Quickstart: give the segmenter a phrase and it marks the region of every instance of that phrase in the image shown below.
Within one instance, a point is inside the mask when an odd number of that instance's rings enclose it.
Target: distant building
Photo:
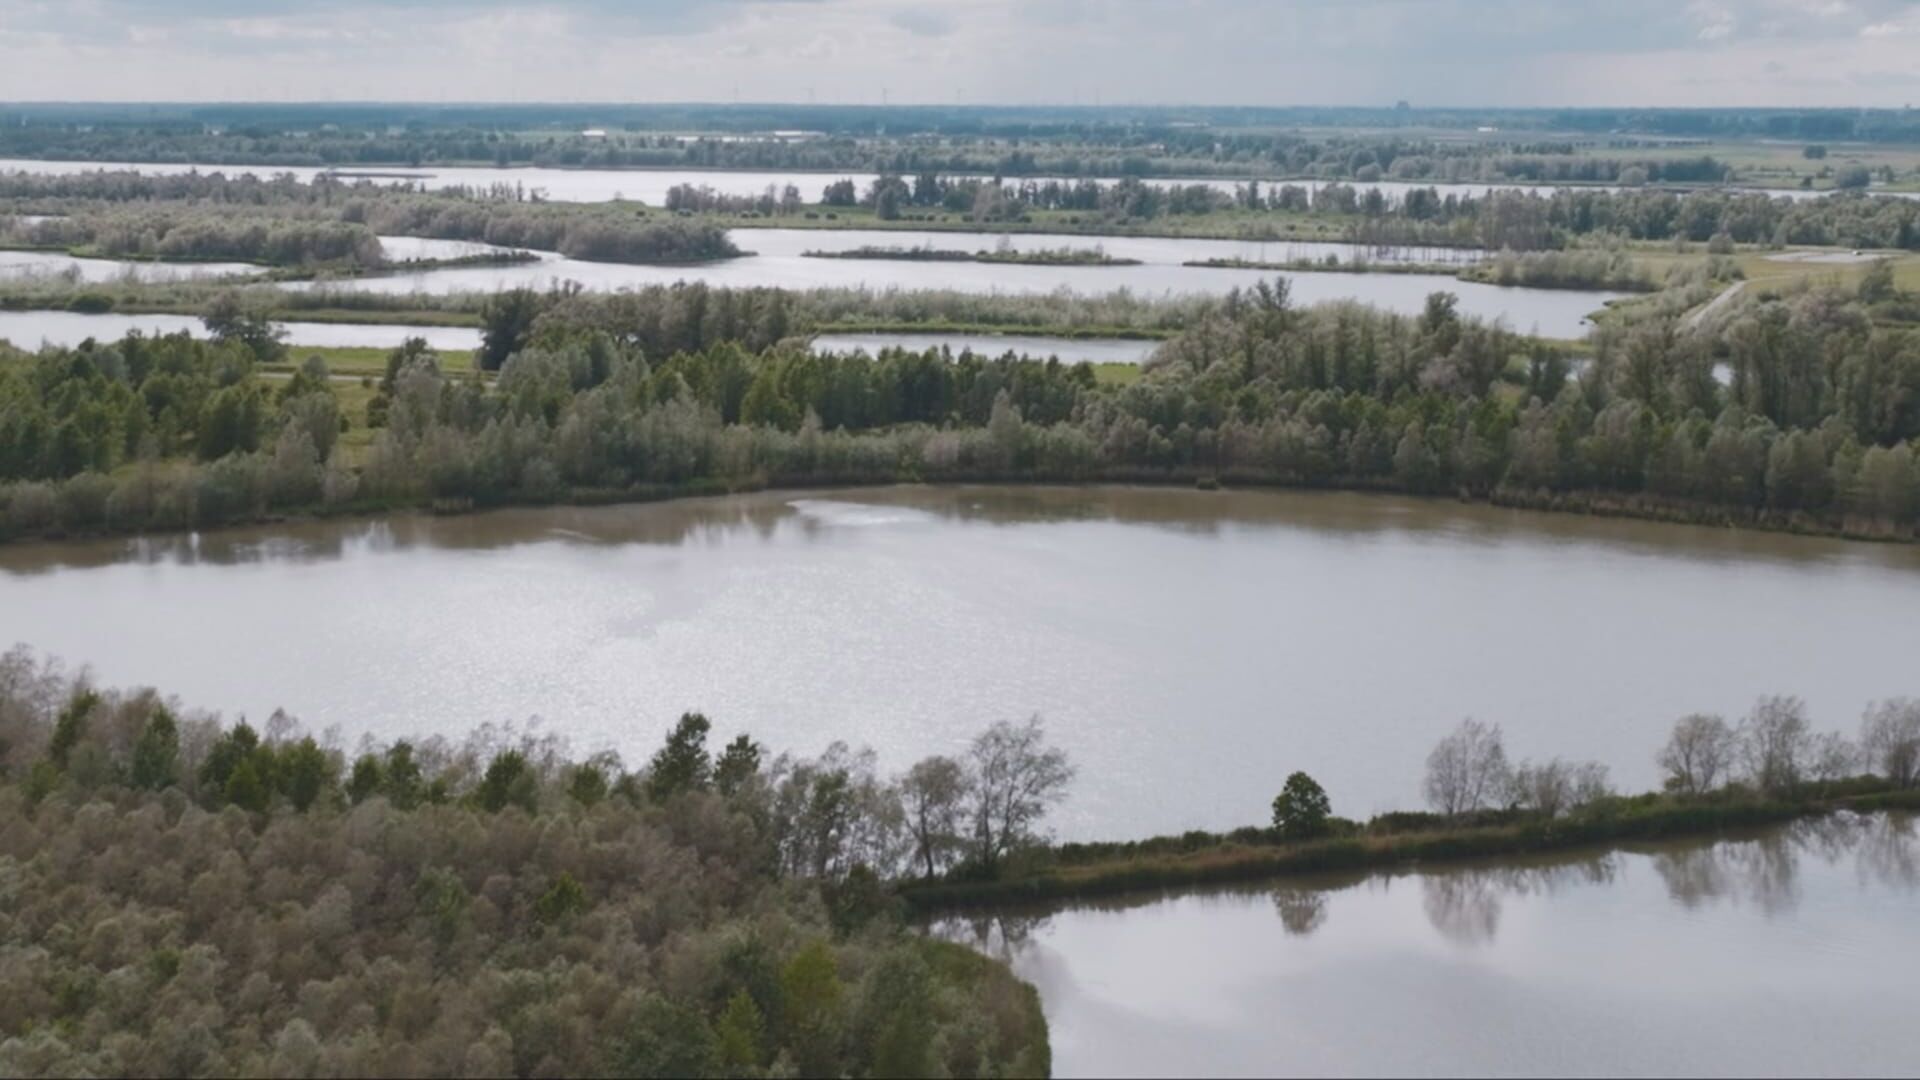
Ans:
[[[593,128],[584,130],[580,133],[583,138],[594,139],[603,139],[607,137],[607,131],[604,129]]]

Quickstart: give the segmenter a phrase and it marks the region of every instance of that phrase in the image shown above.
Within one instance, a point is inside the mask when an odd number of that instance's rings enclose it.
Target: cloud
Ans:
[[[1070,101],[1285,104],[1389,103],[1402,97],[1420,105],[1901,104],[1920,9],[1902,0],[1616,0],[1604,7],[1519,0],[1137,0],[977,0],[935,8],[917,0],[292,0],[0,0],[0,97],[110,100],[251,99],[718,100],[872,101],[887,86],[892,101]]]
[[[913,34],[929,37],[945,36],[953,31],[954,25],[948,17],[937,12],[919,8],[909,8],[894,13],[891,17],[891,22],[896,26]]]

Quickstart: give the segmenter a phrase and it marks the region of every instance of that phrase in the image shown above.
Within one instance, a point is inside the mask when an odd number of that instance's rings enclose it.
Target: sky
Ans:
[[[1090,0],[548,0],[0,0],[0,100],[157,101],[278,100],[1189,104],[1391,104],[1401,99],[1422,106],[1920,106],[1920,0]]]

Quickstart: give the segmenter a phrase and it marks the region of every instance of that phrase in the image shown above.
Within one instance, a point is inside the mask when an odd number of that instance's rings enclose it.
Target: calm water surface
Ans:
[[[1913,978],[1913,958],[1920,955],[1920,842],[1911,816],[1841,816],[1764,832],[1523,861],[1488,862],[1391,875],[1311,878],[941,924],[936,931],[1005,956],[1040,990],[1051,1033],[1055,1074],[1063,1076],[1480,1075],[1912,1075],[1920,1058],[1920,981]]]
[[[1868,700],[1920,692],[1913,661],[1920,638],[1920,550],[1550,515],[1384,497],[1256,492],[976,487],[850,490],[240,530],[187,539],[0,547],[0,643],[21,642],[95,668],[107,684],[156,684],[195,704],[261,719],[278,706],[350,743],[362,735],[464,734],[480,723],[541,721],[583,751],[612,748],[641,761],[683,709],[705,709],[724,738],[745,729],[772,748],[816,754],[834,739],[873,745],[888,769],[961,747],[989,722],[1040,713],[1082,769],[1058,824],[1066,837],[1123,837],[1260,822],[1287,772],[1308,769],[1347,816],[1417,806],[1424,759],[1433,742],[1469,714],[1504,725],[1514,756],[1600,759],[1628,789],[1654,785],[1653,754],[1676,716],[1699,710],[1741,714],[1760,693],[1803,694],[1819,726],[1854,730]]]
[[[186,332],[197,337],[205,336],[204,322],[195,316],[160,314],[80,314],[72,311],[0,311],[0,338],[28,350],[44,344],[73,347],[89,337],[102,342],[117,340],[134,331],[152,335]],[[286,333],[285,341],[292,346],[394,348],[410,337],[423,337],[438,351],[470,350],[479,347],[480,331],[467,327],[422,327],[374,324],[294,322],[275,323]]]
[[[539,263],[435,269],[318,283],[291,283],[286,287],[376,291],[389,294],[483,292],[522,286],[540,288],[571,280],[589,289],[606,290],[697,280],[716,286],[789,288],[946,289],[978,293],[1032,294],[1065,291],[1098,296],[1124,289],[1145,296],[1218,294],[1284,275],[1291,283],[1296,303],[1353,299],[1403,313],[1419,313],[1429,293],[1445,291],[1458,295],[1462,313],[1505,321],[1513,329],[1569,338],[1583,336],[1589,315],[1626,294],[1595,290],[1554,290],[1505,287],[1461,281],[1448,274],[1270,271],[1183,266],[1183,262],[1217,257],[1280,261],[1338,251],[1345,260],[1362,250],[1353,245],[1119,238],[1035,234],[1007,238],[1015,249],[1101,246],[1117,257],[1140,258],[1141,265],[1111,266],[1000,265],[987,263],[808,258],[807,250],[842,251],[865,246],[927,246],[976,250],[998,246],[998,235],[849,230],[739,229],[730,235],[747,256],[696,266],[654,266],[580,261],[547,252]]]
[[[910,333],[837,333],[816,335],[812,340],[812,350],[823,353],[863,351],[874,355],[883,349],[895,347],[918,351],[945,347],[956,355],[968,350],[983,356],[998,357],[1008,352],[1036,358],[1057,357],[1066,363],[1143,363],[1162,343],[1159,339],[1077,338],[1017,335]]]

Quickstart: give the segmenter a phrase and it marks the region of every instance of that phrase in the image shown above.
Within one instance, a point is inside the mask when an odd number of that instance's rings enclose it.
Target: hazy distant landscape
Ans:
[[[364,1076],[1720,1075],[1900,1075],[1920,1053],[1908,959],[1920,946],[1920,622],[1920,115],[1911,106],[1920,20],[1898,2],[1643,5],[1614,17],[1544,4],[1003,5],[951,12],[893,0],[659,5],[186,5],[164,12],[108,0],[97,30],[58,10],[1,4],[0,261],[0,1075]]]

